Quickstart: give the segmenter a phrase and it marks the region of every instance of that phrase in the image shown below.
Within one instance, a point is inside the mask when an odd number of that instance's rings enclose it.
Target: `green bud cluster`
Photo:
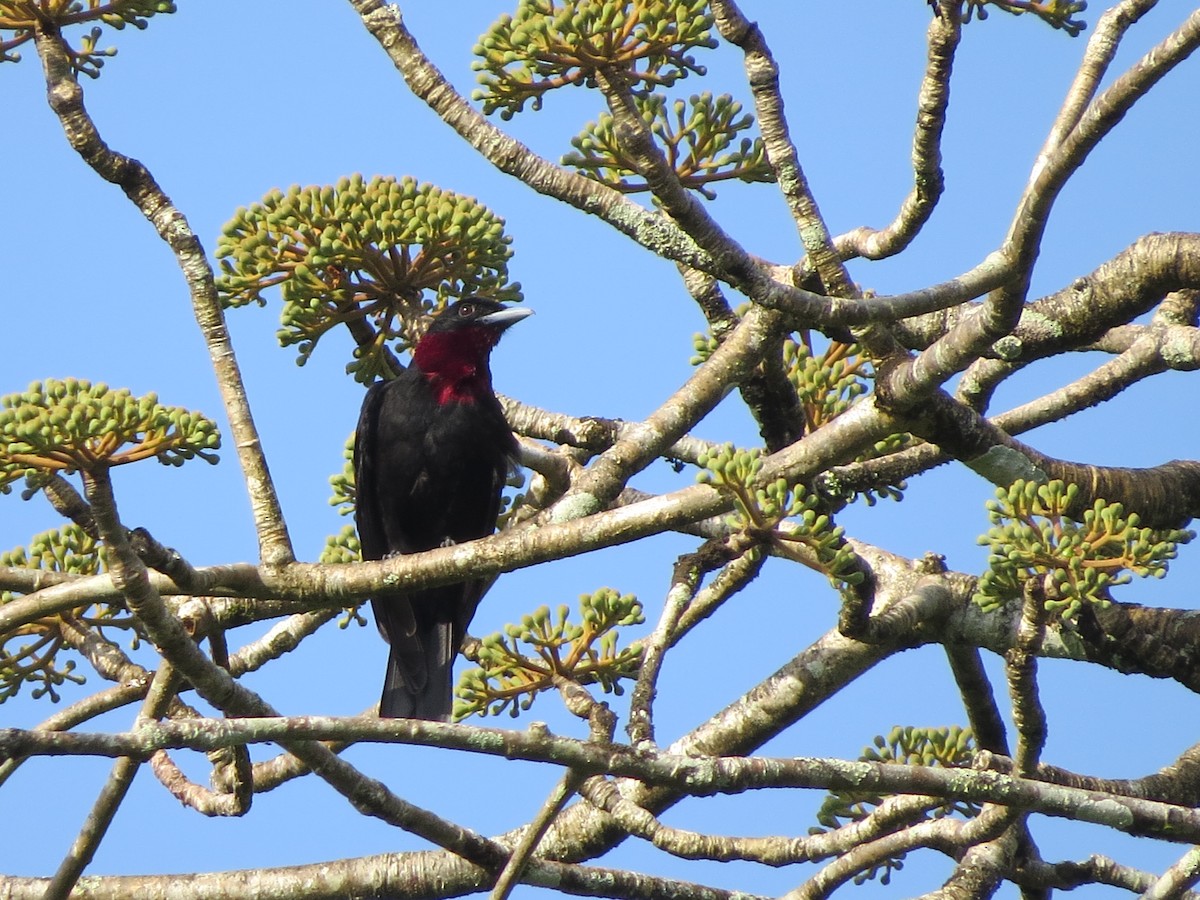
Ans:
[[[875,736],[872,746],[864,748],[859,760],[914,766],[965,767],[970,765],[975,749],[974,737],[971,729],[958,726],[930,727],[895,726],[887,736]],[[884,801],[885,795],[860,791],[833,791],[826,797],[818,811],[817,818],[821,826],[810,829],[813,834],[836,829],[848,823],[862,820]],[[856,885],[878,877],[881,883],[888,884],[892,872],[903,868],[904,853],[881,861],[855,878]],[[968,801],[952,801],[928,812],[928,818],[939,818],[955,813],[970,817],[978,815],[981,806]]]
[[[32,39],[35,28],[42,24],[55,24],[61,27],[99,22],[116,30],[122,30],[128,24],[140,30],[147,27],[149,18],[160,13],[168,14],[176,11],[175,3],[170,0],[62,0],[0,0],[0,62],[18,62],[21,57],[14,49]],[[81,40],[79,48],[71,51],[72,65],[75,71],[93,78],[98,77],[103,66],[103,58],[115,55],[116,49],[99,50],[96,46],[102,30],[96,25]]]
[[[693,337],[693,345],[695,353],[689,360],[692,366],[697,366],[706,362],[719,346],[720,342],[716,337],[710,334],[696,333]]]
[[[696,353],[689,359],[692,366],[704,364],[720,344],[720,338],[710,332],[709,334],[697,333],[693,335],[693,346]],[[733,310],[735,321],[740,321],[749,311],[751,303],[747,301],[739,305]],[[723,323],[722,335],[732,327],[732,323]]]
[[[868,507],[873,506],[881,499],[900,501],[904,499],[904,492],[907,488],[907,482],[902,479],[894,483],[879,483],[853,491],[848,491],[840,500],[847,502],[857,499],[863,499]],[[914,443],[912,435],[907,432],[888,436],[874,443],[871,450],[858,456],[855,461],[860,463],[892,454],[907,448]],[[832,487],[832,479],[824,483],[823,487]]]
[[[361,547],[354,525],[347,524],[335,535],[327,536],[324,548],[318,560],[323,564],[341,564],[361,561]],[[345,607],[338,621],[338,627],[345,630],[352,622],[364,627],[367,623],[360,611],[362,602]]]
[[[761,471],[763,466],[762,452],[759,448],[743,449],[736,448],[732,443],[726,443],[711,450],[702,450],[696,461],[701,468],[696,479],[701,483],[730,488],[746,488]],[[752,510],[748,506],[745,510],[748,517]]]
[[[873,375],[868,361],[861,353],[858,345],[832,341],[821,354],[814,354],[806,341],[789,336],[784,342],[783,353],[785,371],[798,396],[805,418],[806,433],[812,433],[850,407],[858,397],[866,393]],[[856,458],[861,462],[900,451],[912,441],[908,433],[889,436],[875,443],[872,449]],[[856,494],[872,506],[879,498],[901,500],[906,484],[902,481],[896,484],[880,484]]]
[[[335,535],[327,536],[324,548],[319,558],[319,562],[323,564],[340,564],[361,561],[361,547],[354,525],[347,524]]]
[[[25,568],[83,575],[97,574],[102,568],[103,549],[78,525],[70,524],[59,529],[41,533],[35,536],[27,548],[22,547],[0,554],[0,566]],[[13,597],[5,591],[2,602],[7,602]]]
[[[531,101],[534,109],[539,109],[546,92],[568,85],[595,85],[595,73],[602,67],[618,67],[635,87],[670,86],[690,73],[703,75],[705,71],[688,52],[698,48],[713,48],[718,43],[712,35],[713,19],[704,0],[564,0],[520,0],[516,14],[501,16],[481,38],[472,51],[479,58],[471,64],[482,87],[473,93],[488,115],[498,111],[506,121]]]
[[[135,399],[127,388],[112,390],[105,384],[69,378],[32,383],[27,391],[0,397],[0,492],[9,492],[11,483],[24,475],[58,471],[94,470],[154,457],[166,465],[179,465],[195,456],[215,464],[221,439],[215,423],[201,415],[181,408],[160,406],[154,392]]]
[[[329,500],[330,505],[336,507],[339,515],[343,516],[351,514],[354,510],[356,496],[353,458],[355,435],[352,433],[345,443],[343,451],[343,468],[340,473],[330,476],[329,480],[333,493]]]
[[[554,688],[556,679],[566,679],[582,685],[599,684],[605,693],[623,694],[621,680],[635,677],[642,657],[640,643],[618,650],[618,629],[643,624],[642,604],[632,595],[624,595],[608,587],[579,597],[579,623],[572,622],[566,605],[559,606],[556,615],[544,605],[518,623],[506,626],[504,631],[484,637],[476,654],[479,667],[465,671],[457,687],[456,720],[472,714],[498,715],[507,708],[513,717],[530,707],[537,693]]]
[[[1046,610],[1071,623],[1085,604],[1109,605],[1108,588],[1131,581],[1131,576],[1163,578],[1180,545],[1194,538],[1194,531],[1142,528],[1137,513],[1125,514],[1122,504],[1098,499],[1079,519],[1068,517],[1067,510],[1075,508],[1079,487],[1057,480],[1046,484],[1019,480],[1007,489],[1000,488],[987,506],[993,527],[978,542],[990,548],[989,568],[980,579],[974,599],[984,610],[991,610],[1020,595],[1025,582],[1034,577],[1042,580]]]
[[[860,583],[864,577],[857,564],[857,558],[845,539],[844,532],[822,509],[822,499],[799,484],[789,484],[783,477],[762,484],[759,479],[763,464],[762,451],[756,448],[742,451],[727,443],[712,451],[703,451],[696,460],[702,468],[697,477],[700,483],[711,485],[728,494],[734,502],[735,512],[728,520],[732,528],[776,544],[803,543],[815,554],[818,566],[836,586]]]
[[[934,727],[894,726],[887,736],[876,736],[873,740],[873,746],[865,747],[859,759],[865,761],[897,763],[905,765],[960,767],[969,765],[975,749],[973,731],[959,726]]]
[[[1072,37],[1078,36],[1086,27],[1086,22],[1072,17],[1088,8],[1086,0],[1042,0],[1035,2],[1028,0],[967,0],[963,21],[969,22],[975,17],[981,21],[988,19],[988,6],[993,7],[1017,16],[1027,13],[1031,13],[1054,28],[1063,30]]]
[[[876,485],[862,490],[855,495],[855,499],[862,498],[868,507],[874,506],[881,499],[900,501],[904,499],[904,492],[907,488],[907,483],[904,479],[894,484],[886,484]]]
[[[501,496],[497,522],[497,530],[503,530],[520,519],[521,510],[526,506],[527,494],[522,490],[525,486],[525,474],[520,471],[511,471],[506,483],[507,490]]]
[[[753,126],[753,116],[742,113],[742,105],[727,95],[713,96],[710,91],[672,102],[672,114],[668,113],[666,97],[656,94],[634,96],[634,101],[643,120],[662,146],[668,161],[684,186],[698,191],[709,200],[717,195],[708,185],[734,178],[746,182],[774,181],[761,138],[743,138],[736,149],[730,149],[738,134]],[[617,138],[612,115],[605,113],[571,141],[577,152],[564,155],[561,163],[579,169],[584,175],[607,184],[624,193],[642,192],[650,189],[645,182],[637,179],[637,166],[625,152]]]
[[[85,678],[73,673],[76,664],[72,660],[60,661],[57,654],[62,647],[58,616],[44,617],[0,636],[0,703],[18,694],[25,684],[33,685],[32,696],[36,699],[46,695],[55,703],[59,698],[57,688],[66,682],[83,683]],[[85,575],[94,575],[103,569],[103,549],[77,525],[71,524],[60,529],[37,534],[28,547],[20,547],[0,554],[0,566]],[[111,619],[119,610],[105,606],[98,609],[95,620]],[[0,593],[0,606],[13,601],[17,595],[7,591]],[[88,608],[86,604],[70,614],[80,615]]]
[[[508,282],[511,238],[504,233],[504,221],[475,200],[411,178],[375,177],[367,182],[357,173],[331,186],[293,186],[286,191],[273,190],[258,203],[239,209],[224,227],[215,252],[221,264],[216,286],[226,306],[265,305],[264,291],[279,286],[283,302],[278,338],[281,346],[297,346],[301,366],[306,362],[321,337],[339,324],[362,328],[369,322],[368,336],[355,332],[358,345],[348,370],[367,383],[381,372],[388,341],[400,352],[415,343],[423,315],[461,297],[475,295],[503,301],[521,299],[520,284]]]
[[[783,358],[786,374],[796,392],[805,420],[805,433],[812,433],[850,407],[858,397],[867,392],[871,375],[867,361],[860,353],[857,345],[833,342],[820,354],[814,354],[806,342],[789,335],[783,341]],[[879,498],[901,500],[907,486],[903,480],[893,484],[879,484],[866,489],[853,489],[839,482],[830,472],[821,479],[822,494],[842,506],[860,497],[871,507]],[[876,442],[871,450],[859,456],[856,461],[862,462],[900,451],[912,442],[911,434],[896,434]],[[692,365],[704,364],[719,345],[719,340],[711,334],[696,333],[693,337],[694,354],[690,360]]]
[[[868,363],[859,353],[857,345],[832,342],[823,353],[814,354],[806,343],[789,336],[783,343],[783,360],[788,379],[796,390],[805,413],[807,433],[811,433],[847,409],[855,399],[868,391]]]

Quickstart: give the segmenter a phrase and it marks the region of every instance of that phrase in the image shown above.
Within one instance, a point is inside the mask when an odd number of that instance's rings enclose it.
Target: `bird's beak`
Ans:
[[[524,307],[507,307],[487,315],[477,320],[479,324],[502,331],[519,321],[533,314],[534,310]]]

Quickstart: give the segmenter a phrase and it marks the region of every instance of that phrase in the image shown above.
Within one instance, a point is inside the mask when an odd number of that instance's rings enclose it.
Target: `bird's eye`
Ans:
[[[460,318],[466,318],[470,317],[474,314],[475,310],[473,305],[469,303],[464,303],[458,307],[458,314]]]

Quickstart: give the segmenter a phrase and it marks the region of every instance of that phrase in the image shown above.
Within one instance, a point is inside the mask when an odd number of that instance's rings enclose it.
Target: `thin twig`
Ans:
[[[507,900],[537,848],[540,841],[552,823],[578,789],[584,777],[569,770],[556,785],[535,818],[522,832],[521,837],[497,879],[491,894],[491,900]]]

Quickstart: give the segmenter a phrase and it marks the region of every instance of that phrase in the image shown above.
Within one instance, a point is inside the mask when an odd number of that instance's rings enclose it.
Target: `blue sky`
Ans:
[[[414,98],[347,4],[209,0],[103,40],[121,48],[97,82],[84,82],[88,107],[110,146],[143,160],[210,250],[234,209],[291,184],[328,184],[349,173],[406,175],[475,197],[506,219],[515,254],[509,268],[538,315],[509,332],[492,361],[496,388],[533,405],[578,415],[642,418],[690,375],[691,335],[705,325],[670,263],[651,257],[611,229],[496,172]],[[0,298],[10,326],[0,334],[0,393],[21,390],[33,379],[72,376],[123,386],[224,419],[207,356],[172,255],[119,190],[101,181],[70,151],[48,106],[35,54],[27,47],[24,62],[0,66],[5,182]],[[745,1],[781,62],[787,111],[803,165],[832,231],[889,223],[911,185],[910,146],[929,10],[920,0],[782,4]],[[967,26],[956,63],[944,145],[947,194],[920,238],[898,259],[850,266],[861,285],[886,294],[936,283],[971,268],[998,244],[1085,45],[1032,20],[997,14]],[[1194,61],[1177,69],[1128,115],[1063,191],[1049,224],[1032,296],[1059,289],[1150,231],[1197,230],[1200,191],[1190,119],[1200,79]],[[142,772],[90,872],[182,871],[290,864],[419,847],[411,837],[360,817],[322,784],[309,778],[260,797],[244,820],[205,820],[183,809]],[[344,523],[325,502],[360,403],[361,388],[343,374],[350,338],[329,335],[304,369],[274,343],[278,305],[230,312],[230,327],[297,553],[310,560]],[[821,580],[770,567],[762,580],[695,633],[663,672],[662,738],[680,735],[778,667],[836,621],[836,601]],[[1179,686],[1046,662],[1041,683],[1051,723],[1047,760],[1080,771],[1131,778],[1160,767],[1193,742],[1197,699]],[[220,465],[170,469],[146,463],[116,474],[117,498],[126,524],[142,524],[197,565],[255,559],[257,548],[235,458],[227,445]],[[490,835],[528,821],[558,775],[547,768],[412,748],[355,748],[348,756],[415,802]],[[894,724],[953,724],[963,719],[940,653],[932,647],[893,659],[767,747],[769,753],[850,756]],[[1174,373],[1134,388],[1122,398],[1028,437],[1042,451],[1085,462],[1142,466],[1195,455],[1194,377]],[[841,520],[851,534],[902,554],[942,551],[955,569],[978,571],[990,486],[960,467],[944,467],[912,482],[905,502],[849,510]],[[639,594],[653,623],[676,555],[692,547],[684,538],[667,537],[506,575],[488,596],[471,630],[483,635],[543,603],[554,605],[604,585]],[[109,770],[105,761],[31,761],[0,792],[4,808],[22,813],[0,850],[0,872],[44,876],[58,865]],[[386,650],[372,628],[326,632],[248,682],[285,713],[354,714],[376,701]],[[440,69],[465,93],[472,87],[471,46],[507,4],[424,2],[402,3],[409,27]],[[761,794],[684,802],[664,818],[726,833],[804,832],[820,798]],[[773,185],[722,185],[713,213],[754,253],[781,262],[797,258],[795,230]],[[570,150],[569,139],[603,109],[597,94],[571,89],[503,126],[548,159]],[[798,875],[744,865],[682,865],[630,841],[606,861],[757,892],[786,892]],[[1128,864],[1159,870],[1183,852],[1082,827],[1070,829],[1035,824],[1047,859],[1107,851]],[[1032,367],[1001,390],[993,408],[1003,410],[1063,384],[1098,362],[1084,357]],[[15,494],[0,499],[0,548],[13,547],[60,523],[42,498],[22,502]],[[1186,550],[1166,583],[1125,588],[1122,599],[1191,609],[1197,550]],[[1120,72],[1190,12],[1189,3],[1165,0],[1132,31],[1112,70]],[[711,74],[681,82],[679,93],[728,91],[749,105],[738,52],[701,52]],[[702,438],[752,443],[755,430],[731,402],[695,429]],[[50,704],[21,697],[0,711],[4,725],[32,725],[51,713]],[[906,895],[936,885],[947,869],[940,858],[898,875]],[[548,696],[531,713],[565,734],[583,734]],[[658,463],[634,484],[662,491],[691,481]],[[106,727],[127,728],[132,709],[106,718]],[[202,781],[202,758],[184,766]]]

